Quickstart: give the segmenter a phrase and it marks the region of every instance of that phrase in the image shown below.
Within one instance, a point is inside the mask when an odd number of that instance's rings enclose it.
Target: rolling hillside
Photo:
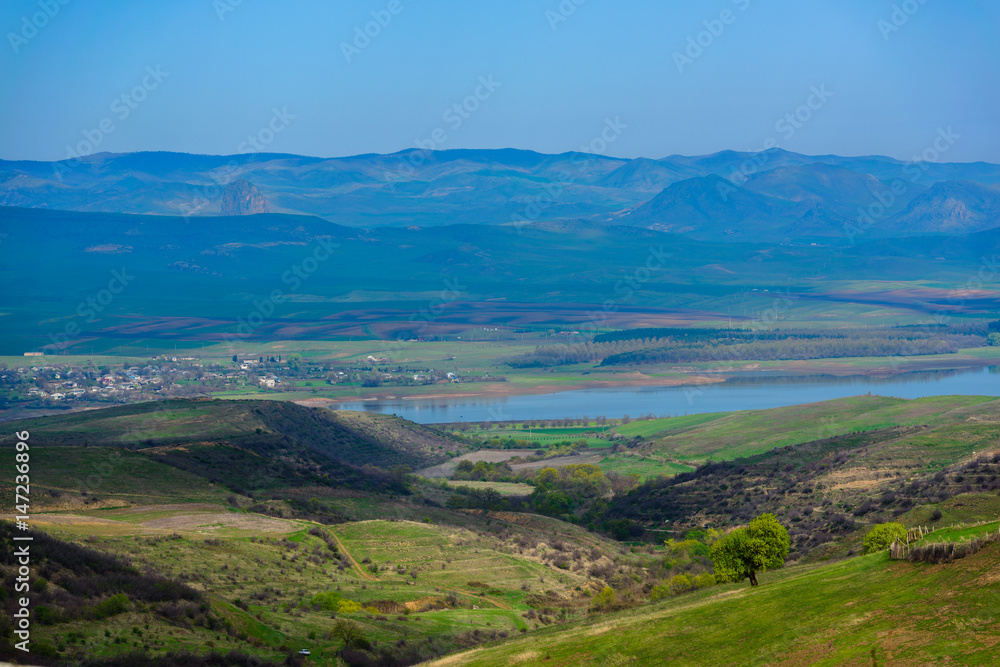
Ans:
[[[681,530],[709,524],[723,528],[739,525],[764,512],[774,513],[790,528],[793,558],[842,555],[854,544],[850,536],[862,526],[902,515],[915,508],[969,493],[995,494],[1000,488],[1000,401],[994,397],[937,397],[909,400],[867,396],[783,408],[712,415],[662,420],[617,427],[618,432],[644,434],[637,449],[680,460],[709,459],[695,471],[651,480],[609,503],[605,520],[630,519],[648,528]]]
[[[726,665],[914,665],[938,663],[984,665],[995,662],[994,644],[1000,634],[996,613],[1000,600],[1000,581],[995,574],[1000,545],[994,544],[971,556],[942,566],[888,561],[885,552],[821,566],[791,568],[765,574],[758,588],[732,584],[682,596],[667,602],[544,630],[527,637],[442,658],[431,665],[596,665],[631,664]]]
[[[33,444],[47,446],[126,446],[142,448],[222,441],[253,448],[258,441],[279,439],[354,466],[370,465],[423,467],[447,460],[446,453],[465,449],[461,442],[423,426],[392,416],[373,413],[335,412],[278,401],[225,401],[196,399],[151,402],[17,422],[19,428],[30,430]]]
[[[50,507],[113,506],[122,502],[217,501],[232,491],[245,494],[268,493],[284,488],[320,487],[390,493],[407,493],[399,474],[390,474],[394,466],[422,467],[447,460],[447,453],[465,451],[462,442],[405,420],[377,414],[334,412],[275,401],[170,400],[144,403],[16,422],[18,430],[29,430],[36,457],[43,462],[32,481],[42,495],[39,502]],[[3,502],[12,500],[13,489],[3,488]]]

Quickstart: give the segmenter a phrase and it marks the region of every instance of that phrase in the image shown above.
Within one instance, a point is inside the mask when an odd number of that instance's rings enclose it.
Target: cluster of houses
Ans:
[[[267,388],[273,388],[282,382],[274,373],[255,373],[257,360],[241,363],[238,370],[212,365],[206,368],[194,358],[165,357],[157,359],[142,367],[132,366],[127,368],[87,367],[68,365],[39,365],[0,370],[0,389],[10,398],[57,402],[70,401],[126,401],[146,398],[150,395],[182,395],[187,391],[209,386],[213,389],[223,389],[236,385],[257,385]]]
[[[30,385],[26,392],[29,397],[57,401],[92,398],[113,398],[134,392],[160,392],[165,385],[170,385],[184,372],[173,369],[161,369],[154,366],[141,369],[135,366],[119,371],[101,373],[68,366],[33,366],[18,368],[7,373],[16,372],[22,382]]]

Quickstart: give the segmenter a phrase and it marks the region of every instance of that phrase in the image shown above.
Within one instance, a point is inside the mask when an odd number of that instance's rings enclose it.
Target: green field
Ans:
[[[1000,521],[994,521],[968,525],[958,525],[950,527],[938,529],[927,535],[917,543],[928,543],[950,541],[962,541],[974,537],[981,536],[987,533],[997,533],[1000,528]]]
[[[665,459],[664,457],[655,455],[646,455],[642,453],[625,452],[618,454],[613,454],[596,463],[605,473],[613,471],[623,475],[636,474],[643,480],[661,475],[671,475],[694,470],[694,466]]]
[[[378,486],[366,461],[404,460],[451,463],[460,456],[534,454],[534,450],[480,451],[478,445],[389,416],[253,401],[174,400],[23,421],[32,432],[33,526],[57,537],[123,556],[138,565],[206,592],[212,612],[228,619],[243,635],[172,624],[137,603],[118,615],[38,625],[38,639],[65,655],[112,656],[140,646],[153,652],[239,648],[278,661],[301,647],[311,648],[314,664],[334,664],[339,641],[328,635],[335,619],[310,601],[317,592],[335,592],[364,606],[336,617],[357,622],[366,637],[385,646],[434,640],[448,652],[483,646],[451,657],[455,664],[869,664],[873,648],[878,664],[990,664],[987,650],[1000,632],[1000,581],[994,576],[999,544],[945,566],[886,561],[882,554],[852,558],[869,526],[887,520],[936,527],[926,541],[957,540],[1000,528],[1000,496],[987,485],[995,478],[1000,399],[958,396],[911,400],[861,396],[786,408],[611,423],[607,432],[617,446],[539,461],[537,466],[592,461],[603,470],[650,481],[639,489],[600,497],[594,514],[550,512],[564,520],[532,514],[506,497],[489,512],[450,502],[455,487],[491,488],[506,496],[530,495],[536,487],[510,482],[427,481],[395,471],[396,486]],[[793,535],[794,554],[788,568],[763,575],[759,589],[728,583],[649,604],[649,590],[682,569],[700,573],[710,562],[683,561],[662,544],[706,525],[725,531],[764,509],[775,512]],[[236,490],[265,454],[290,466],[267,486]],[[592,596],[606,585],[616,588],[626,609],[606,615],[588,611]],[[350,476],[321,476],[327,451],[357,461]],[[531,427],[531,434],[573,441],[591,426]],[[656,477],[692,471],[696,462],[737,458],[752,457],[702,468],[682,482]],[[638,532],[613,533],[604,522],[624,518],[643,524]],[[479,436],[520,436],[524,429],[480,430]],[[908,505],[896,497],[919,482]],[[687,515],[669,514],[698,500]]]
[[[551,567],[514,553],[503,553],[471,532],[417,523],[376,521],[354,523],[336,528],[335,532],[358,561],[369,559],[379,566],[378,578],[385,586],[401,588],[401,594],[416,599],[419,591],[408,592],[407,583],[413,579],[404,573],[399,575],[394,568],[401,565],[407,570],[414,567],[420,569],[416,580],[425,579],[423,595],[429,587],[480,599],[496,609],[528,609],[524,599],[532,592],[545,588],[544,583],[565,590],[588,584],[586,573],[552,571]],[[469,581],[484,585],[470,586]],[[509,619],[516,622],[516,615]]]
[[[855,432],[902,426],[949,424],[952,420],[961,422],[964,414],[993,413],[996,397],[980,396],[938,396],[911,400],[876,396],[858,396],[829,401],[773,409],[699,415],[638,422],[614,429],[627,435],[643,435],[650,443],[652,450],[684,459],[703,460],[707,458],[722,460],[748,456],[781,447]]]
[[[1000,631],[1000,581],[994,572],[1000,545],[994,544],[965,559],[941,566],[888,561],[886,553],[853,558],[831,565],[789,568],[761,576],[759,588],[751,589],[745,584],[731,584],[681,596],[666,602],[546,630],[494,647],[477,649],[433,663],[440,665],[492,665],[517,664],[588,665],[632,664],[741,665],[804,664],[826,665],[861,664],[946,664],[987,665],[996,663],[993,645]]]
[[[330,613],[310,608],[309,599],[320,591],[336,591],[344,598],[379,608],[336,615],[358,623],[367,637],[376,641],[415,640],[435,636],[447,641],[477,630],[512,634],[542,626],[522,615],[542,596],[556,594],[575,601],[569,609],[584,608],[592,593],[584,559],[563,570],[543,558],[553,550],[536,537],[527,551],[512,538],[496,537],[478,530],[408,521],[364,521],[325,528],[351,564],[339,568],[323,541],[306,531],[317,526],[310,522],[283,520],[202,503],[81,511],[70,517],[53,513],[39,516],[35,524],[54,536],[123,555],[170,577],[193,582],[209,594],[212,608],[260,642],[251,652],[263,657],[280,658],[288,646],[311,648],[322,664],[335,664],[320,657],[340,647],[327,634],[332,624]],[[145,628],[138,643],[156,651],[246,648],[244,641],[196,627],[174,627],[138,608],[102,621],[40,626],[32,639],[74,652],[74,644],[65,649],[67,636],[81,635],[72,641],[93,656],[110,656],[132,649],[131,626]],[[586,549],[585,560],[595,547],[613,555],[615,548],[580,529],[540,517],[523,526],[522,535],[556,535]],[[130,638],[124,645],[114,641],[123,635]]]

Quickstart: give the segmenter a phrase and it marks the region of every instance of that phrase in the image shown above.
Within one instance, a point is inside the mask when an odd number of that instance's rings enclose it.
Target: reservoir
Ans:
[[[717,384],[662,387],[628,387],[575,390],[546,394],[503,396],[482,396],[366,401],[347,401],[332,405],[334,409],[371,411],[397,415],[418,423],[436,423],[462,421],[498,421],[597,417],[620,418],[626,415],[633,417],[649,414],[664,416],[772,408],[866,394],[910,398],[938,395],[981,395],[1000,396],[1000,365],[972,369],[923,371],[884,376],[856,375],[845,376],[819,375],[798,376],[746,373]]]

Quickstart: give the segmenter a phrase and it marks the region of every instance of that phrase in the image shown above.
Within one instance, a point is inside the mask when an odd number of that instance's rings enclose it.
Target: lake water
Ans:
[[[336,409],[372,411],[397,415],[418,423],[433,423],[463,421],[497,421],[594,417],[600,415],[610,418],[648,414],[664,416],[780,407],[871,393],[876,395],[913,398],[937,395],[983,395],[1000,396],[1000,365],[966,370],[928,371],[904,373],[888,377],[815,375],[811,376],[777,376],[761,373],[747,374],[713,385],[669,387],[629,387],[605,389],[584,389],[547,394],[492,397],[463,397],[345,402],[330,406]]]

